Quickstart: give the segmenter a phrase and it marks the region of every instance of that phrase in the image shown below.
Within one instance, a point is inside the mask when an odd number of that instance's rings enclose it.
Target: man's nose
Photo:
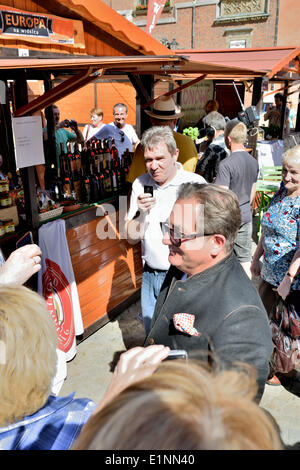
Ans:
[[[164,243],[162,244],[169,245],[171,244],[169,232],[167,231],[166,231],[163,236],[162,242]]]
[[[156,160],[153,160],[151,163],[151,169],[154,170],[158,167],[158,164]]]

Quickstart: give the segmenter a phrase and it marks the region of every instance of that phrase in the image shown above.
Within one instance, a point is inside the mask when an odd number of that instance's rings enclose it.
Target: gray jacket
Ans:
[[[185,349],[188,353],[189,357],[207,361],[212,354],[222,366],[229,367],[236,361],[252,364],[257,372],[258,391],[257,400],[261,398],[269,372],[269,359],[273,349],[270,329],[266,312],[256,289],[245,273],[235,255],[231,254],[214,266],[181,282],[183,273],[174,267],[170,268],[158,298],[149,333],[145,341],[145,345],[156,344],[163,344],[173,349]],[[200,336],[191,336],[175,329],[172,316],[177,313],[189,313],[195,315],[194,327],[198,330]]]

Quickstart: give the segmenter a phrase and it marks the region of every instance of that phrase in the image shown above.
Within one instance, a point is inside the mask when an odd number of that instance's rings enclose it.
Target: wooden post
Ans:
[[[23,185],[25,202],[25,208],[26,220],[30,228],[37,229],[39,226],[38,210],[37,201],[36,191],[35,176],[35,170],[34,166],[30,166],[32,167],[27,167],[20,170]],[[16,108],[20,107],[28,103],[28,92],[27,87],[26,74],[25,70],[20,70],[18,77],[15,81],[15,98]]]
[[[289,82],[287,81],[285,81],[285,85],[284,89],[282,105],[281,112],[281,122],[280,126],[279,139],[283,139],[284,128],[285,120],[285,113],[287,100],[288,88]]]
[[[128,73],[128,76],[137,93],[136,104],[136,130],[139,137],[141,137],[143,132],[151,126],[150,120],[147,114],[142,110],[142,105],[153,99],[154,89],[154,79],[153,75],[142,75],[136,76]]]

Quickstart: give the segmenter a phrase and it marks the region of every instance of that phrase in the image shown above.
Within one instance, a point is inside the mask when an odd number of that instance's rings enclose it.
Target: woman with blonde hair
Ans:
[[[199,363],[177,360],[162,363],[152,375],[119,388],[118,393],[111,392],[111,399],[104,401],[103,406],[87,423],[73,448],[75,450],[253,450],[273,450],[284,448],[276,424],[269,414],[259,407],[253,399],[256,393],[256,384],[255,375],[249,365],[235,370],[212,372],[206,369]],[[115,375],[122,375],[122,370]]]
[[[282,163],[282,181],[283,185],[275,194],[267,210],[264,214],[261,222],[262,234],[252,259],[251,271],[254,276],[260,276],[259,292],[267,312],[269,316],[279,294],[285,300],[289,295],[289,299],[293,304],[300,315],[300,236],[300,144],[290,149],[284,153]],[[275,376],[267,382],[271,385],[280,385],[279,378]],[[259,260],[263,254],[262,268]]]
[[[57,335],[55,325],[47,309],[44,299],[36,293],[25,287],[0,287],[0,446],[0,450],[64,450],[70,448],[85,423],[90,416],[96,405],[88,399],[74,399],[72,395],[65,397],[57,397],[50,394],[52,380],[55,375],[56,361]]]
[[[84,140],[85,142],[89,140],[101,129],[106,125],[103,122],[103,110],[100,108],[94,108],[90,110],[90,116],[91,124],[87,124],[84,128],[83,133]]]

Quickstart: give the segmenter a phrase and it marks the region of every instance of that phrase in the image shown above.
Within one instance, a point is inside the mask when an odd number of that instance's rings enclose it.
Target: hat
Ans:
[[[163,120],[169,120],[178,118],[182,117],[184,113],[182,112],[176,112],[176,106],[174,100],[170,97],[161,97],[156,100],[153,106],[153,107],[152,111],[145,110],[146,113],[151,117],[158,118],[156,119]]]

